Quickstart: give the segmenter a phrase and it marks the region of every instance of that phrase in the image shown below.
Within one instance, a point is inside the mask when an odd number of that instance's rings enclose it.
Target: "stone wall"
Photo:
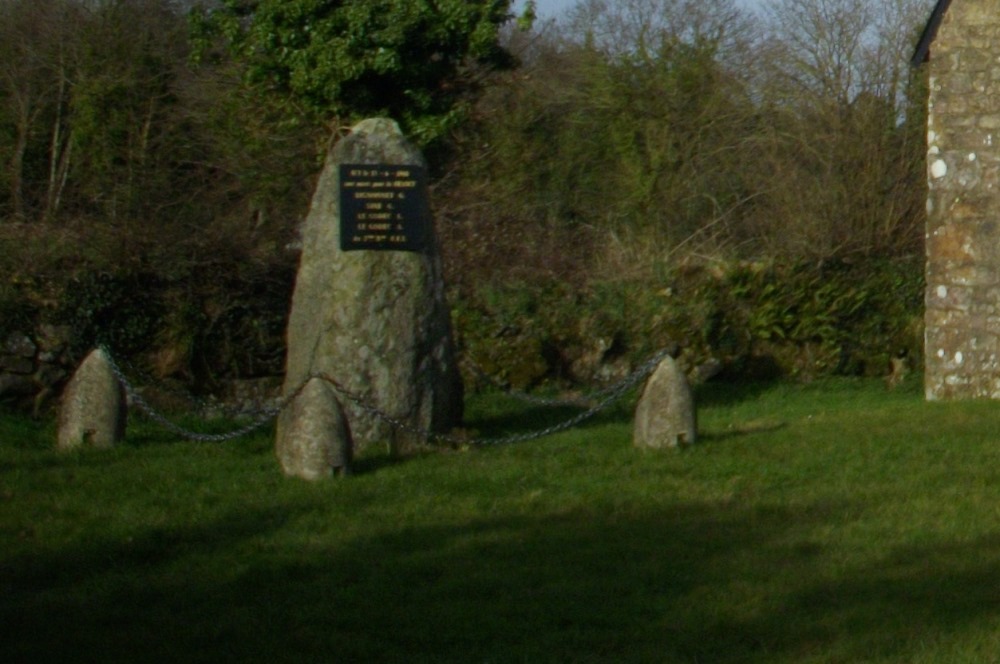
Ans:
[[[24,329],[0,335],[0,404],[42,415],[55,409],[67,381],[83,359],[72,352],[74,337],[70,326],[42,323],[35,329]],[[180,381],[168,379],[158,380],[126,371],[144,400],[158,410],[167,413],[188,413],[207,418],[232,417],[257,417],[262,412],[275,406],[280,400],[282,375],[221,380],[211,395],[199,398],[192,395],[189,386]]]
[[[927,274],[925,351],[926,357],[925,389],[928,400],[987,397],[1000,399],[1000,19],[995,0],[957,0],[952,2],[940,25],[931,52],[929,67],[928,176]]]
[[[57,394],[61,386],[74,368],[69,352],[71,332],[68,327],[42,324],[36,330],[12,332],[3,337],[0,347],[0,401],[14,402],[31,407],[37,414],[45,403]]]

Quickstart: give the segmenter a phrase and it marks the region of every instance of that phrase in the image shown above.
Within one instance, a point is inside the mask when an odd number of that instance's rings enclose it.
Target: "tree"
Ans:
[[[185,22],[164,0],[104,0],[88,2],[77,0],[0,0],[0,124],[8,124],[13,131],[0,133],[0,155],[5,165],[5,188],[1,196],[15,218],[53,220],[67,207],[74,216],[97,215],[108,219],[146,215],[164,195],[150,196],[153,191],[166,192],[172,164],[157,163],[165,152],[163,141],[168,132],[174,96],[173,82],[186,57]]]
[[[756,95],[762,100],[758,140],[761,167],[754,171],[755,186],[761,193],[758,238],[771,251],[821,260],[852,255],[909,255],[919,250],[923,203],[921,166],[924,138],[918,122],[924,101],[914,98],[907,65],[910,48],[929,6],[927,0],[889,0],[880,4],[859,0],[775,0],[770,6],[771,46],[758,74]]]
[[[41,0],[32,4],[21,0],[3,0],[0,4],[0,126],[10,130],[0,132],[0,158],[4,163],[5,186],[0,201],[5,199],[14,219],[27,219],[41,207],[46,209],[62,186],[65,165],[64,150],[66,145],[65,118],[68,96],[69,70],[76,56],[78,43],[73,28],[81,23],[81,8],[75,3],[62,0]]]
[[[434,2],[414,2],[410,0],[224,0],[214,8],[201,7],[194,12],[194,26],[204,54],[220,39],[245,67],[248,81],[261,90],[287,96],[289,101],[325,120],[352,121],[364,116],[387,115],[401,122],[409,133],[425,143],[443,135],[459,116],[466,93],[478,87],[480,70],[510,67],[514,61],[498,42],[498,29],[511,18],[508,0],[438,0]]]
[[[672,0],[585,0],[570,13],[567,25],[535,35],[523,67],[489,90],[478,107],[478,138],[467,146],[489,145],[483,160],[468,159],[462,170],[465,186],[478,193],[454,207],[490,200],[477,214],[491,218],[482,222],[458,221],[476,229],[468,237],[482,237],[484,228],[496,227],[503,236],[480,245],[487,247],[519,240],[519,232],[505,233],[517,224],[528,226],[536,240],[541,229],[559,225],[604,235],[599,246],[621,247],[621,239],[647,256],[661,259],[684,242],[685,247],[726,246],[730,211],[747,196],[742,180],[744,134],[754,113],[740,69],[731,67],[753,38],[750,24],[731,0],[676,1]],[[581,243],[563,244],[555,255],[564,256],[575,247],[592,256]],[[515,250],[524,255],[536,249],[520,246]]]
[[[184,20],[163,0],[105,0],[92,6],[81,37],[86,40],[76,64],[70,102],[69,137],[74,164],[71,174],[81,204],[111,220],[146,217],[167,198],[164,189],[169,189],[176,165],[178,133],[173,125],[177,99],[175,82],[183,68],[187,54]]]

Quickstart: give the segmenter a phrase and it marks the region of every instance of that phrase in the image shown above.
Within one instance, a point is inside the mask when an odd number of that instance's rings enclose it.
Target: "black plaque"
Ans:
[[[429,208],[427,198],[426,172],[422,167],[379,164],[341,164],[340,169],[340,229],[341,247],[343,251],[366,250],[422,251],[426,245],[429,222]]]

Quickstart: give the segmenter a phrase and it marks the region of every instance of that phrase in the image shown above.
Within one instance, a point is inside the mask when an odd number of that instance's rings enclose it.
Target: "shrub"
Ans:
[[[574,384],[619,378],[623,362],[633,367],[659,349],[675,347],[688,370],[715,365],[731,378],[778,376],[808,379],[823,375],[879,375],[886,372],[891,355],[903,352],[919,363],[921,357],[923,272],[921,261],[909,260],[786,266],[756,263],[680,267],[655,280],[596,281],[578,289],[557,281],[518,282],[455,296],[455,328],[462,350],[484,369],[515,386],[525,387],[551,381]]]

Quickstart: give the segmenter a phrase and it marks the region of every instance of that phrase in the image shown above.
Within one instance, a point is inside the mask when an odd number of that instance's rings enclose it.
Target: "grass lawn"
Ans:
[[[635,399],[578,429],[530,443],[438,453],[397,462],[374,453],[361,459],[355,477],[313,484],[281,477],[268,433],[222,444],[181,442],[151,425],[132,423],[126,444],[110,451],[55,452],[55,426],[8,415],[0,418],[0,657],[5,662],[612,662],[990,662],[1000,654],[1000,403],[925,404],[915,384],[890,394],[878,381],[839,380],[803,386],[711,386],[699,393],[700,444],[682,451],[643,452],[632,449],[630,411]],[[487,395],[469,403],[469,425],[485,435],[499,435],[550,423],[562,416]]]

